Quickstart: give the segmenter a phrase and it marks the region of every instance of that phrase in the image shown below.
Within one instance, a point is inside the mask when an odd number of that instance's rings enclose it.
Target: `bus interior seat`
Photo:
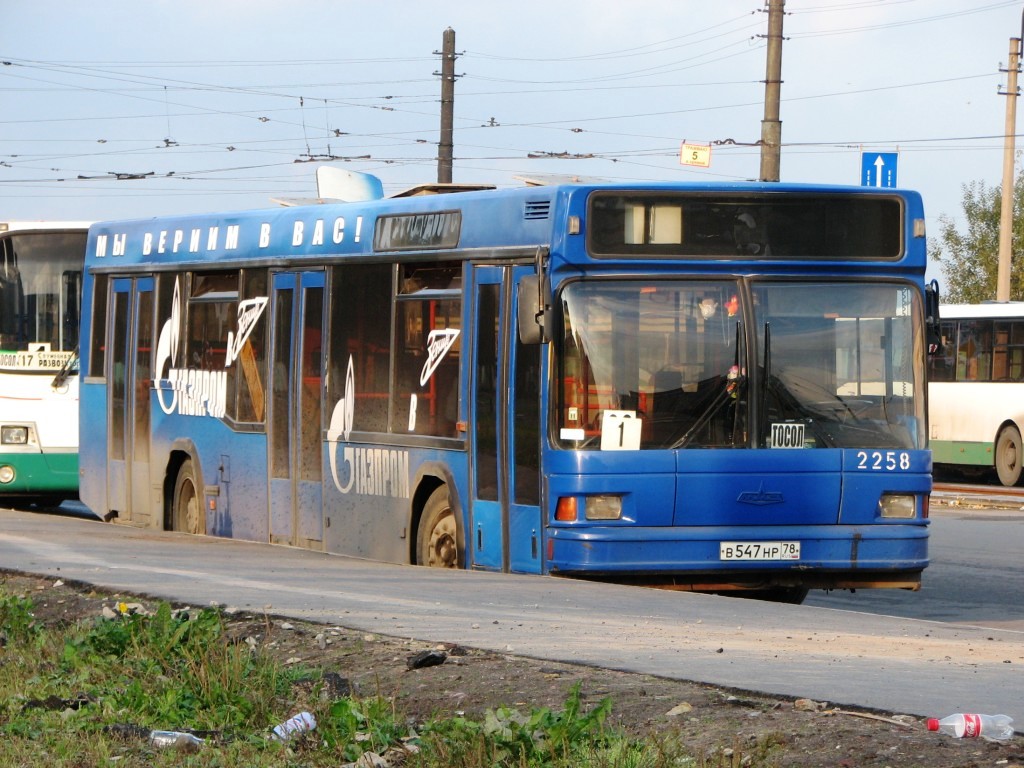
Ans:
[[[654,374],[650,413],[651,438],[658,444],[671,440],[674,433],[678,432],[678,423],[687,398],[689,394],[683,391],[683,371],[672,369],[661,369]]]
[[[653,381],[654,387],[651,412],[651,436],[656,443],[661,444],[677,440],[694,425],[721,394],[726,383],[724,376],[711,376],[687,387],[680,370],[664,369],[655,373]]]

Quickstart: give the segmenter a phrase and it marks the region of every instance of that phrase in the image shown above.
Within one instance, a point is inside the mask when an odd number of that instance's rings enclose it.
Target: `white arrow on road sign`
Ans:
[[[882,188],[892,188],[897,186],[897,177],[898,153],[862,152],[861,185]]]

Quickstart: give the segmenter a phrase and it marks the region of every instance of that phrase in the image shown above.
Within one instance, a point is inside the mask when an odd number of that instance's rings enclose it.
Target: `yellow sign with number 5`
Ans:
[[[709,167],[711,158],[711,146],[708,144],[693,144],[684,142],[681,146],[680,155],[680,163],[686,165],[704,167]]]

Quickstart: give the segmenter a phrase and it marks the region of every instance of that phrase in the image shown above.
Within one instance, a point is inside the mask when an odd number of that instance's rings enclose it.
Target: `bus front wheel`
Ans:
[[[1013,426],[1009,426],[1000,431],[996,442],[995,451],[995,467],[999,480],[1002,485],[1010,487],[1020,484],[1022,479],[1022,461],[1024,461],[1024,444],[1019,430]]]
[[[463,568],[464,558],[457,520],[450,503],[447,487],[441,486],[432,493],[424,508],[417,533],[416,564],[430,567],[451,568]]]
[[[171,527],[175,531],[197,534],[201,533],[200,526],[201,507],[196,487],[195,476],[191,460],[185,460],[179,469],[176,480],[172,504]]]

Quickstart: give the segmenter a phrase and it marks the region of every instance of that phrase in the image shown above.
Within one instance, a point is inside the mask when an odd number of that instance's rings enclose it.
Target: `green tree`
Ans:
[[[967,232],[958,231],[952,218],[944,214],[939,216],[939,234],[929,245],[930,257],[939,263],[943,275],[942,300],[949,303],[976,303],[996,298],[1001,207],[1001,186],[987,187],[982,180],[962,185],[962,203]],[[1016,300],[1024,299],[1024,254],[1021,249],[1024,241],[1024,170],[1015,179],[1011,249],[1010,299]]]

